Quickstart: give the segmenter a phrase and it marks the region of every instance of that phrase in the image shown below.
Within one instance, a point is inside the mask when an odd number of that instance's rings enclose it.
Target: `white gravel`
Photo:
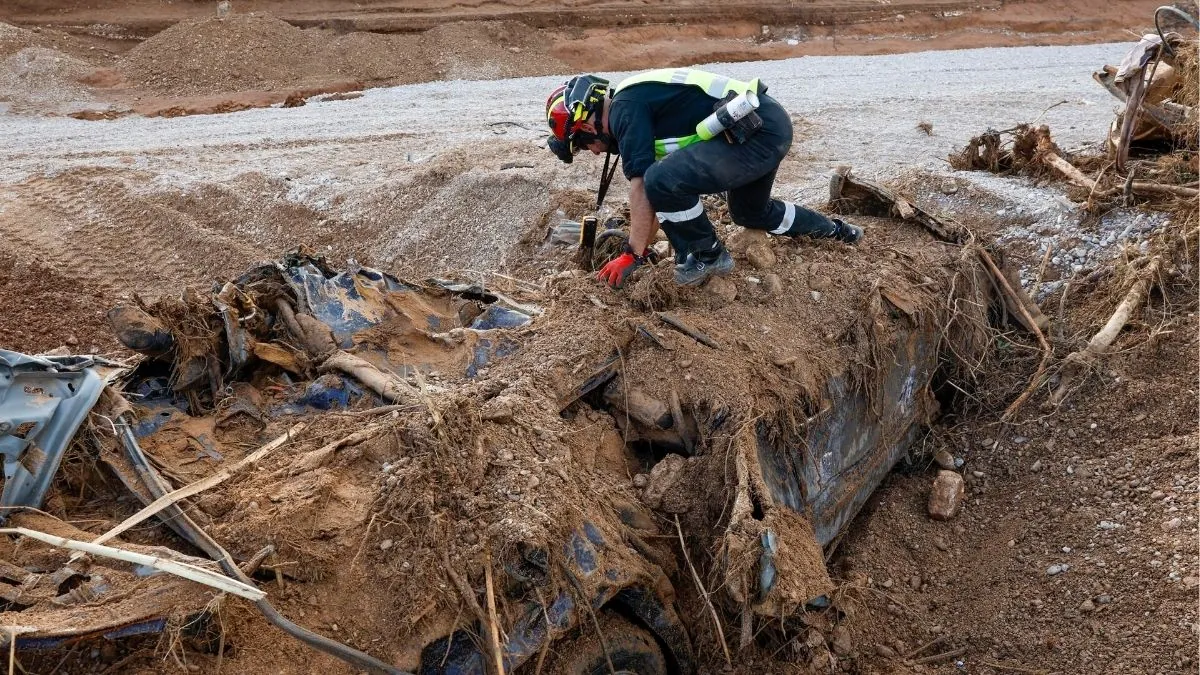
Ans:
[[[372,90],[354,100],[169,119],[128,117],[107,122],[0,115],[0,182],[18,181],[32,173],[54,172],[76,165],[117,165],[123,157],[134,157],[140,169],[214,181],[249,170],[287,173],[294,179],[339,170],[346,180],[373,180],[396,166],[449,147],[503,136],[538,141],[545,136],[542,120],[545,94],[561,77],[466,82],[439,82]],[[761,76],[770,86],[770,93],[811,126],[801,124],[797,147],[802,166],[818,174],[839,163],[850,163],[866,173],[886,174],[913,164],[940,166],[947,152],[988,126],[1002,128],[1038,117],[1048,106],[1066,100],[1042,117],[1065,147],[1102,137],[1114,109],[1108,94],[1091,80],[1090,73],[1105,63],[1117,63],[1127,47],[1119,43],[1086,46],[998,48],[878,56],[818,57],[712,66],[735,77]],[[569,172],[595,173],[591,162],[578,162]],[[922,120],[934,125],[932,138],[914,128]]]

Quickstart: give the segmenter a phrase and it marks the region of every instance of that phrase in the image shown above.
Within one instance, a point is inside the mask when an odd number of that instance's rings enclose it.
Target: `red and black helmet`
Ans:
[[[608,92],[609,81],[592,75],[582,75],[573,78],[553,91],[546,102],[547,121],[552,133],[548,143],[549,148],[562,162],[571,163],[575,152],[595,140],[599,136],[578,130],[577,125],[588,118],[590,114],[602,112],[605,98]]]

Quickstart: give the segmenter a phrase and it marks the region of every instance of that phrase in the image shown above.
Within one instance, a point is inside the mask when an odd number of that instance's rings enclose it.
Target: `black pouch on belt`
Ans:
[[[743,144],[763,126],[763,121],[756,111],[752,110],[746,115],[728,126],[724,133],[728,142],[732,143]],[[718,110],[737,97],[737,93],[729,93],[714,106],[714,111]]]

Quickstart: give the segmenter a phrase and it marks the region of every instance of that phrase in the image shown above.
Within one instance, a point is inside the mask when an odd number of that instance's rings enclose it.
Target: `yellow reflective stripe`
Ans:
[[[694,134],[689,136],[663,139],[658,139],[654,140],[655,156],[656,160],[659,160],[675,151],[704,140]]]
[[[730,93],[741,93],[758,90],[759,84],[758,78],[745,82],[701,70],[684,68],[667,68],[648,71],[622,80],[614,89],[614,93],[633,85],[650,82],[666,84],[693,85],[701,88],[706,94],[719,99]]]
[[[553,120],[552,111],[559,101],[563,101],[566,97],[564,95],[560,95],[552,101],[550,105],[547,108],[547,113],[546,113],[548,122]]]

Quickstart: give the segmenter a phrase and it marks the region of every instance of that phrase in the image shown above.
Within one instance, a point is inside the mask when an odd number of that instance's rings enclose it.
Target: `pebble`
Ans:
[[[838,626],[832,631],[831,638],[831,644],[834,652],[839,655],[847,655],[853,650],[853,644],[848,630],[843,626]]]
[[[501,449],[497,454],[498,459],[502,461],[512,461],[515,457],[514,453],[507,449]]]
[[[948,545],[942,538],[938,537],[933,540],[933,542],[935,547],[939,550],[944,551],[948,551]]]
[[[1069,570],[1071,565],[1064,563],[1059,564],[1053,564],[1048,567],[1045,573],[1050,576],[1056,576]]]
[[[810,292],[810,295],[813,301],[818,302],[821,300],[822,296],[821,292],[815,290]]]
[[[1096,602],[1101,605],[1110,604],[1113,600],[1112,596],[1106,594],[1102,594],[1096,598]]]
[[[893,649],[885,645],[877,644],[875,646],[875,650],[878,655],[885,658],[897,658],[897,653]]]
[[[379,546],[381,550],[386,551],[390,549],[394,544],[392,539],[388,538],[380,542]]]
[[[766,292],[772,296],[779,295],[783,292],[783,286],[780,277],[776,274],[768,274],[763,277],[763,287]]]
[[[1182,524],[1182,519],[1177,517],[1171,519],[1167,521],[1162,524],[1162,529],[1167,530],[1171,530],[1178,529]]]
[[[1095,610],[1096,608],[1095,604],[1093,603],[1091,599],[1085,599],[1079,607],[1080,612],[1089,613]]]
[[[1040,472],[1043,466],[1040,459],[1035,461],[1031,467],[1031,471],[1035,473]]]
[[[934,460],[941,469],[952,470],[956,468],[955,463],[955,459],[952,454],[943,449],[937,451],[934,455]]]

